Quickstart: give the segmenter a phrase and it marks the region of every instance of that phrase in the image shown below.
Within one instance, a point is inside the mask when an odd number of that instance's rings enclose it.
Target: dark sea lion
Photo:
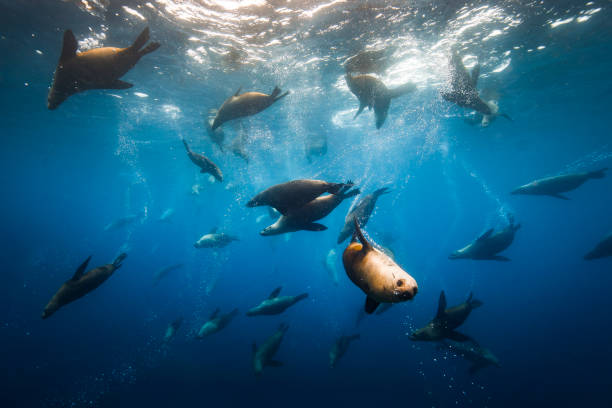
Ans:
[[[345,184],[337,193],[318,197],[301,207],[291,210],[285,215],[281,215],[275,223],[267,227],[259,233],[264,236],[275,235],[302,230],[313,231],[322,231],[328,228],[321,224],[314,222],[327,216],[339,205],[346,199],[354,196],[360,193],[359,189],[348,191],[351,187]]]
[[[344,64],[345,70],[347,74],[357,73],[359,74],[376,73],[380,74],[384,72],[389,64],[388,53],[389,55],[389,50],[381,49],[379,50],[370,50],[362,51],[353,56],[349,57]]]
[[[264,110],[279,100],[288,95],[288,91],[282,94],[280,89],[277,85],[270,95],[257,92],[247,92],[240,95],[241,88],[232,96],[225,101],[218,111],[212,125],[212,130],[215,130],[224,123],[232,120],[248,116],[254,115]]]
[[[342,230],[339,235],[337,242],[339,245],[354,233],[354,220],[356,220],[360,226],[365,227],[373,211],[374,211],[377,200],[381,195],[389,193],[389,189],[385,187],[377,190],[372,193],[361,198],[360,200],[347,215],[345,218],[345,223]]]
[[[350,90],[358,99],[360,105],[355,117],[359,116],[365,108],[374,109],[376,120],[376,128],[380,129],[386,119],[391,100],[407,93],[412,92],[416,89],[415,85],[411,83],[405,84],[393,89],[388,89],[383,82],[371,75],[346,75],[346,81]]]
[[[562,193],[574,190],[590,179],[600,179],[605,177],[605,173],[608,169],[605,168],[595,171],[561,175],[536,180],[520,187],[511,192],[511,194],[536,195],[546,195],[565,200],[570,199],[560,194]]]
[[[595,248],[584,256],[584,260],[590,260],[608,257],[612,256],[612,232],[607,235],[604,239],[597,244]]]
[[[131,46],[126,48],[104,47],[77,53],[78,43],[71,30],[66,30],[64,34],[62,52],[54,76],[53,82],[48,95],[48,109],[55,109],[70,96],[76,93],[93,89],[124,89],[131,88],[133,84],[119,80],[139,61],[141,57],[158,49],[161,45],[155,41],[145,46],[149,38],[149,28],[146,27]]]
[[[181,326],[183,321],[183,317],[176,318],[167,328],[163,339],[163,343],[167,344],[168,343],[175,337],[177,332]]]
[[[238,309],[235,309],[228,313],[220,315],[219,313],[220,311],[218,307],[211,315],[208,321],[205,322],[198,332],[196,336],[197,339],[201,339],[205,337],[218,332],[224,329],[233,319],[238,313]]]
[[[223,180],[223,175],[221,171],[217,165],[205,156],[201,154],[196,153],[192,151],[186,141],[183,139],[183,143],[187,151],[187,154],[190,160],[201,169],[200,173],[207,173],[212,175],[217,181],[222,182]]]
[[[356,220],[354,240],[348,245],[343,254],[343,264],[346,272],[351,281],[366,294],[365,312],[369,314],[374,312],[380,303],[396,303],[411,300],[416,294],[418,290],[417,282],[387,255],[372,246],[365,238]],[[359,241],[355,241],[355,236]]]
[[[424,341],[438,341],[446,338],[461,342],[469,340],[470,338],[454,330],[463,324],[473,309],[481,306],[483,302],[473,299],[471,292],[465,303],[446,309],[447,304],[444,291],[441,291],[437,313],[433,320],[426,326],[413,332],[410,336],[411,340]]]
[[[508,257],[496,255],[510,246],[513,242],[516,231],[520,228],[520,224],[514,224],[514,217],[508,216],[509,225],[500,231],[494,234],[494,228],[490,229],[474,241],[465,247],[454,252],[449,257],[449,259],[462,259],[485,260],[510,261]]]
[[[337,339],[329,353],[330,363],[330,368],[335,368],[337,363],[344,355],[348,349],[351,342],[360,338],[360,334],[355,334],[348,336],[342,336]]]
[[[299,179],[288,182],[275,185],[258,194],[249,201],[246,205],[248,207],[253,207],[266,205],[274,208],[282,214],[286,215],[290,210],[297,209],[305,205],[324,193],[336,194],[342,187],[354,185],[349,181],[346,183],[331,183],[320,180]]]
[[[104,227],[104,231],[107,231],[116,230],[126,226],[132,223],[140,218],[141,214],[131,214],[117,219],[108,224]]]
[[[276,332],[271,336],[258,348],[254,342],[252,348],[253,360],[252,358],[255,375],[260,376],[265,366],[280,367],[283,363],[272,359],[278,350],[285,334],[289,326],[283,322]]]
[[[473,363],[469,369],[469,374],[473,375],[481,369],[492,365],[497,367],[501,367],[498,358],[488,349],[482,347],[474,340],[471,339],[464,342],[449,341],[447,340],[443,341],[439,347],[440,350],[447,350]]]
[[[296,296],[279,296],[282,287],[278,287],[270,294],[268,298],[263,301],[258,305],[248,310],[246,314],[247,316],[268,315],[273,315],[280,314],[286,310],[287,308],[308,297],[308,293],[304,293]]]
[[[153,281],[153,285],[156,286],[159,282],[162,279],[166,276],[171,272],[175,270],[179,269],[183,267],[183,263],[178,263],[180,264],[171,265],[163,268],[159,270],[154,274]]]
[[[79,267],[71,279],[65,282],[53,296],[46,306],[42,314],[43,319],[48,318],[60,308],[84,296],[97,288],[109,278],[122,264],[127,255],[124,252],[117,257],[113,263],[101,266],[84,273],[91,258],[91,256],[86,259]]]

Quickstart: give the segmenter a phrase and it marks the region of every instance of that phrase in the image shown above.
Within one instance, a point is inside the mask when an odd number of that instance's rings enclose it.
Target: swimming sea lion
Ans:
[[[351,191],[347,192],[351,187],[345,184],[337,193],[318,197],[301,207],[291,210],[285,215],[281,215],[277,221],[260,232],[261,236],[266,236],[275,235],[302,230],[315,231],[327,230],[326,226],[314,222],[327,216],[344,200],[360,193],[360,189],[355,189]]]
[[[253,364],[255,375],[259,376],[262,372],[265,366],[279,367],[283,365],[281,362],[272,359],[278,350],[281,342],[289,326],[283,322],[276,332],[263,343],[261,347],[258,348],[254,342],[252,346]]]
[[[347,74],[356,73],[360,74],[375,73],[381,74],[385,71],[389,64],[388,55],[390,51],[383,49],[378,50],[368,50],[362,51],[348,58],[344,64],[345,70]]]
[[[166,276],[172,271],[179,269],[183,267],[183,263],[178,263],[180,264],[171,265],[163,268],[159,270],[154,274],[153,281],[153,285],[156,286],[159,282],[160,280]]]
[[[224,247],[228,245],[234,241],[239,241],[239,238],[223,233],[217,233],[217,228],[213,228],[209,233],[202,236],[199,240],[194,243],[194,247],[199,248],[220,248]]]
[[[196,336],[197,339],[201,339],[212,334],[216,333],[225,328],[238,313],[238,309],[234,309],[229,313],[223,315],[219,315],[219,307],[211,315],[208,321],[203,324]]]
[[[54,313],[60,308],[84,296],[97,288],[109,278],[122,264],[127,255],[123,253],[117,257],[113,263],[101,266],[93,269],[85,273],[85,270],[92,256],[90,256],[79,266],[72,278],[64,283],[54,295],[48,303],[42,313],[42,318],[46,319]]]
[[[411,340],[422,341],[438,341],[446,338],[461,342],[469,340],[470,338],[454,330],[463,324],[473,309],[481,306],[483,302],[473,299],[471,292],[465,303],[446,309],[447,304],[444,291],[441,291],[437,313],[434,319],[426,326],[413,332],[410,336]]]
[[[223,180],[223,175],[221,171],[217,165],[205,156],[201,154],[196,153],[192,151],[186,141],[183,139],[183,143],[187,151],[187,154],[191,161],[201,169],[200,173],[207,173],[212,175],[217,181],[222,182]]]
[[[266,205],[274,208],[285,216],[291,210],[298,209],[310,202],[325,192],[332,194],[336,193],[345,186],[353,186],[353,182],[341,183],[331,183],[319,180],[300,179],[275,185],[258,194],[249,201],[246,205],[248,207],[253,207]]]
[[[166,344],[170,342],[175,336],[177,332],[181,326],[183,321],[183,317],[176,318],[167,328],[163,339],[163,343]]]
[[[511,192],[511,194],[538,195],[546,195],[565,200],[570,199],[560,194],[562,193],[574,190],[590,179],[600,179],[605,177],[605,173],[608,169],[605,168],[595,171],[561,175],[536,180],[520,187]]]
[[[317,156],[324,156],[327,152],[327,138],[324,134],[320,136],[313,136],[307,137],[305,144],[306,156],[308,163],[312,163],[312,157]]]
[[[243,117],[254,115],[262,111],[282,98],[288,95],[288,91],[282,94],[280,89],[277,85],[270,95],[257,92],[249,92],[239,95],[242,88],[239,88],[237,92],[225,101],[218,111],[214,119],[211,130],[215,130],[225,122]]]
[[[171,218],[174,214],[175,212],[174,208],[167,208],[158,219],[161,222],[170,222]]]
[[[342,230],[339,235],[337,242],[339,244],[341,243],[353,234],[354,230],[354,220],[356,219],[360,226],[365,227],[375,207],[378,197],[389,192],[387,187],[376,190],[373,193],[361,198],[360,200],[347,215],[345,218],[345,223]]]
[[[336,261],[337,255],[336,250],[332,248],[327,254],[323,262],[324,267],[328,273],[334,285],[337,286],[339,282],[338,275],[338,271],[336,265]]]
[[[108,224],[104,227],[104,231],[109,231],[119,229],[132,223],[138,219],[139,219],[140,215],[141,214],[131,214],[133,215],[128,215],[117,219]]]
[[[590,260],[608,257],[612,256],[612,232],[607,235],[604,239],[597,244],[595,248],[584,256],[584,260]]]
[[[491,365],[498,367],[501,367],[498,358],[488,349],[482,347],[475,341],[470,339],[470,340],[463,342],[458,342],[445,340],[441,345],[440,349],[446,348],[453,353],[458,355],[472,363],[471,367],[469,369],[469,373],[472,375],[481,369]]]
[[[329,353],[330,363],[330,368],[335,368],[337,363],[344,355],[348,349],[351,342],[355,340],[360,339],[360,334],[355,334],[350,336],[342,336],[337,339]]]
[[[376,120],[376,128],[380,129],[386,119],[391,100],[410,92],[416,91],[416,86],[410,82],[393,89],[388,89],[383,82],[371,75],[347,75],[345,76],[348,87],[351,91],[359,100],[359,108],[354,117],[355,118],[361,114],[366,106],[370,109],[374,108]]]
[[[104,47],[77,53],[78,44],[72,31],[67,29],[64,33],[62,52],[55,72],[53,82],[48,95],[48,109],[55,109],[70,96],[78,92],[93,89],[124,89],[131,88],[133,84],[125,82],[119,79],[129,71],[139,60],[142,56],[158,49],[161,44],[153,42],[144,47],[149,38],[149,28],[146,27],[131,46],[126,48]]]
[[[247,142],[247,134],[244,132],[240,132],[234,139],[231,144],[230,147],[231,152],[238,157],[242,158],[248,165],[250,159],[248,150],[246,148]]]
[[[516,231],[520,228],[520,224],[515,225],[513,216],[508,216],[509,225],[500,231],[494,234],[494,228],[490,229],[474,241],[463,248],[456,251],[449,255],[449,259],[462,259],[485,260],[510,261],[510,259],[504,256],[496,255],[510,246],[513,242]]]
[[[369,314],[374,312],[380,303],[397,303],[412,299],[418,291],[418,286],[414,278],[407,273],[388,256],[371,245],[365,238],[357,221],[355,219],[355,235],[360,242],[353,241],[348,245],[343,254],[343,262],[346,273],[353,283],[361,289],[366,295],[365,311]]]
[[[261,302],[259,305],[248,310],[246,314],[247,316],[268,315],[273,315],[280,314],[286,310],[287,308],[308,297],[308,293],[304,293],[296,296],[279,296],[282,286],[277,288],[270,294],[268,298]]]

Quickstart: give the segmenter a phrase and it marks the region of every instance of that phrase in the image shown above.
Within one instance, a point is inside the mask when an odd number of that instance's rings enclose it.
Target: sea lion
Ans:
[[[344,355],[348,349],[351,342],[360,338],[360,334],[355,334],[350,336],[342,336],[337,339],[329,353],[330,363],[330,368],[335,368],[337,363]]]
[[[441,291],[437,313],[433,320],[426,326],[417,330],[411,334],[410,339],[416,341],[438,341],[446,338],[461,342],[469,340],[470,338],[454,330],[463,324],[473,309],[481,306],[483,302],[473,299],[471,292],[465,303],[446,309],[447,304],[444,291]]]
[[[278,330],[263,343],[261,347],[258,348],[254,342],[252,346],[252,350],[253,358],[252,357],[254,371],[256,376],[260,376],[265,366],[280,367],[283,363],[272,359],[278,350],[285,334],[288,329],[288,324],[283,323],[279,325]]]
[[[481,369],[492,365],[497,367],[501,367],[498,358],[488,349],[482,347],[475,341],[470,339],[470,340],[463,342],[459,342],[444,340],[438,349],[446,349],[454,353],[471,362],[472,364],[469,370],[469,374],[473,375]]]
[[[126,226],[132,223],[138,219],[142,215],[138,214],[131,214],[117,219],[108,224],[104,227],[104,231],[107,231],[116,230]]]
[[[173,216],[175,212],[174,208],[167,208],[158,219],[161,222],[170,222],[172,217]]]
[[[325,155],[327,152],[327,138],[324,134],[320,136],[311,136],[307,137],[305,144],[306,157],[309,164],[312,162],[312,158],[316,156],[320,157]]]
[[[485,260],[510,261],[510,259],[504,256],[496,255],[509,247],[513,242],[516,231],[520,228],[520,224],[515,225],[513,216],[509,215],[508,218],[509,224],[501,231],[494,233],[494,227],[488,230],[478,238],[463,248],[453,252],[448,259],[462,259]]]
[[[561,175],[545,178],[533,181],[514,190],[510,194],[537,195],[546,195],[565,200],[569,200],[569,198],[560,194],[562,193],[574,190],[590,179],[601,179],[605,177],[605,172],[609,169],[604,168],[595,171]]]
[[[163,339],[163,343],[166,344],[170,342],[175,336],[177,332],[181,326],[183,321],[183,317],[176,318],[167,328]]]
[[[338,274],[338,270],[336,266],[336,259],[337,255],[336,250],[332,248],[327,254],[323,262],[324,267],[328,273],[334,285],[338,287],[339,281]]]
[[[411,300],[416,294],[418,290],[417,282],[387,255],[372,246],[365,238],[357,221],[355,219],[355,234],[352,242],[348,245],[343,254],[343,264],[349,279],[366,294],[365,311],[371,315],[381,303],[396,303]],[[355,241],[355,236],[360,242]]]
[[[196,336],[197,339],[202,339],[205,337],[218,332],[225,328],[238,313],[238,309],[235,309],[228,313],[227,314],[219,315],[220,311],[218,307],[211,315],[208,321],[205,322],[198,332]]]
[[[153,279],[153,286],[156,286],[159,282],[160,280],[166,276],[172,271],[179,269],[183,267],[183,263],[178,263],[180,264],[171,265],[160,269],[156,272],[155,273]]]
[[[244,132],[240,132],[233,140],[230,146],[230,150],[233,154],[242,159],[248,164],[250,160],[249,152],[246,147],[248,140],[247,134]]]
[[[234,95],[227,99],[219,109],[214,119],[211,130],[215,130],[225,122],[243,117],[254,115],[264,110],[279,100],[288,95],[288,91],[282,94],[280,89],[277,85],[270,95],[257,92],[247,92],[240,95],[241,86]]]
[[[364,50],[348,58],[344,64],[345,70],[347,74],[357,73],[360,74],[375,73],[380,74],[384,72],[389,64],[388,53],[389,55],[389,50],[381,49],[379,50]]]
[[[124,89],[131,88],[133,84],[119,80],[139,61],[141,57],[158,49],[161,45],[155,41],[145,46],[149,38],[149,28],[146,27],[131,46],[126,48],[104,47],[77,53],[78,43],[71,30],[65,30],[63,38],[63,47],[48,96],[47,107],[51,110],[55,109],[70,96],[76,93],[92,89]]]
[[[381,195],[389,193],[389,189],[385,187],[375,191],[371,194],[364,196],[360,200],[350,211],[345,218],[345,223],[342,230],[339,235],[337,242],[339,245],[354,233],[354,220],[356,219],[360,226],[365,227],[373,211],[374,211],[377,200]]]
[[[325,181],[319,180],[298,179],[284,183],[278,184],[268,188],[251,199],[246,205],[248,207],[253,207],[266,205],[274,208],[282,214],[287,215],[290,210],[299,209],[325,192],[332,194],[336,193],[346,186],[353,186],[353,182],[341,183],[330,183]]]
[[[476,88],[478,78],[480,71],[480,67],[478,64],[472,71],[470,75],[462,62],[461,58],[456,52],[452,52],[450,59],[450,82],[445,89],[440,92],[442,98],[449,102],[457,104],[458,106],[468,108],[487,116],[493,116],[497,115],[502,116],[509,120],[513,120],[507,114],[503,113],[499,113],[497,104],[488,103],[481,98]]]
[[[213,228],[209,233],[202,236],[199,240],[194,243],[194,248],[222,248],[228,245],[234,241],[239,241],[239,238],[223,233],[217,233],[217,228]]]
[[[584,256],[584,260],[590,260],[608,257],[612,256],[612,232],[607,235],[604,239],[597,244],[595,248]]]
[[[258,305],[248,310],[246,314],[247,316],[268,315],[273,315],[280,314],[286,310],[287,308],[308,297],[308,293],[304,293],[296,296],[279,296],[282,286],[277,288],[270,294],[268,298],[263,301]]]
[[[85,270],[92,256],[90,256],[79,266],[72,278],[64,283],[54,295],[48,303],[42,313],[42,318],[46,319],[54,313],[60,308],[84,296],[97,288],[109,278],[122,264],[127,255],[125,253],[121,253],[112,264],[104,265],[93,269],[85,273]]]
[[[314,222],[327,216],[344,200],[360,193],[359,189],[348,191],[351,187],[345,184],[336,194],[331,194],[316,198],[302,207],[290,211],[285,215],[281,215],[277,221],[260,232],[261,236],[268,236],[275,235],[302,230],[315,231],[322,231],[328,229],[324,225]]]
[[[345,75],[346,81],[350,91],[359,99],[359,107],[357,112],[354,117],[355,118],[361,114],[366,107],[374,110],[376,121],[376,128],[380,130],[386,119],[391,100],[405,94],[416,90],[416,86],[410,82],[393,89],[388,89],[382,81],[371,75]]]
[[[201,154],[196,153],[192,151],[186,141],[183,139],[182,141],[187,151],[187,155],[192,162],[201,169],[200,173],[207,173],[212,175],[217,181],[222,182],[223,180],[223,175],[221,171],[217,165],[205,156]]]

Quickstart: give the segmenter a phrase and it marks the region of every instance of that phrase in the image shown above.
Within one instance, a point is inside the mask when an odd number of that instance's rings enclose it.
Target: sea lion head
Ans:
[[[433,332],[434,332],[434,328],[432,324],[431,323],[426,326],[415,331],[410,335],[410,339],[414,341],[425,341],[430,340],[436,337]]]
[[[46,306],[41,315],[42,319],[45,319],[49,317],[59,309],[59,307],[56,302],[52,301],[51,300]]]

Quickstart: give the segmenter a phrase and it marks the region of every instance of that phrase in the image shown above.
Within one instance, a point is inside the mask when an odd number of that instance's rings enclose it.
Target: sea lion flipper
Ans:
[[[488,230],[477,239],[477,241],[481,241],[486,239],[490,237],[493,233],[494,232],[494,228],[492,228]]]
[[[372,247],[370,243],[366,240],[360,227],[357,218],[354,219],[355,230],[354,232],[356,236],[362,244],[363,246],[363,250],[366,251],[372,250]]]
[[[150,38],[150,34],[149,27],[146,27],[139,35],[130,48],[135,52],[136,52],[142,48]]]
[[[161,46],[161,44],[157,42],[152,42],[142,49],[139,53],[140,56],[143,57],[142,56],[155,51],[156,50]]]
[[[242,89],[242,86],[240,86],[234,95],[236,97],[239,95]]]
[[[365,308],[365,312],[368,314],[372,314],[376,309],[379,305],[381,303],[373,299],[369,296],[366,297]]]
[[[323,231],[328,229],[326,226],[319,223],[312,223],[302,226],[303,231],[304,230],[311,231]]]
[[[445,336],[445,337],[458,342],[463,342],[468,341],[471,339],[469,337],[459,332],[455,331],[448,331]]]
[[[356,113],[353,119],[357,118],[363,111],[365,109],[366,105],[365,103],[361,102],[360,101],[360,105],[357,112]]]
[[[118,79],[105,86],[106,89],[127,89],[133,87],[133,84],[132,84]]]
[[[65,61],[76,56],[76,52],[78,48],[78,43],[72,31],[69,29],[64,32],[62,52],[59,61],[60,63]]]
[[[282,289],[282,286],[279,286],[271,292],[268,298],[268,299],[272,299],[278,297]]]
[[[444,313],[447,307],[447,303],[444,291],[441,291],[439,299],[438,309],[437,312],[436,317],[439,318],[444,316]]]
[[[86,268],[92,256],[90,255],[77,269],[71,280],[76,281],[80,279],[83,275]]]

